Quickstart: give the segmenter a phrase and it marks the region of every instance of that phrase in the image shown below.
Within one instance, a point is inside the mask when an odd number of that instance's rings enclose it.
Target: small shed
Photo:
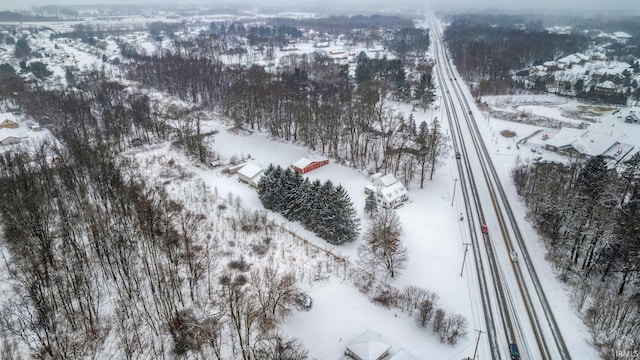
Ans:
[[[257,187],[260,180],[263,174],[264,170],[260,167],[252,163],[248,163],[238,171],[239,180],[240,180],[254,187]]]
[[[41,131],[42,129],[39,123],[30,121],[29,122],[28,120],[27,125],[32,131]]]
[[[0,128],[5,128],[14,129],[19,127],[19,126],[13,114],[9,113],[1,113],[0,116]]]
[[[323,166],[328,164],[329,160],[325,158],[309,158],[303,157],[292,164],[293,170],[299,173],[304,174]]]
[[[387,356],[391,346],[382,340],[380,336],[375,334],[371,331],[367,330],[347,346],[345,353],[346,355],[351,357],[356,360],[379,360]]]

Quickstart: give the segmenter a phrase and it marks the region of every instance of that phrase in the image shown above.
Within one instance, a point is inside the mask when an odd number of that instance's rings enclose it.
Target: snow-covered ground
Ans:
[[[454,346],[440,343],[430,328],[420,329],[408,315],[373,304],[355,288],[349,279],[337,276],[320,280],[307,280],[303,285],[315,301],[309,312],[299,312],[290,317],[284,327],[286,334],[302,338],[313,359],[339,359],[349,342],[368,329],[381,336],[392,345],[392,354],[402,348],[417,359],[459,359],[472,356],[475,343],[475,330],[484,328],[471,255],[467,256],[466,271],[460,276],[465,243],[469,242],[467,226],[459,220],[459,213],[463,212],[460,201],[453,201],[456,173],[453,153],[446,165],[438,169],[433,180],[425,182],[424,190],[414,183],[408,187],[410,202],[398,210],[404,231],[402,239],[409,251],[410,260],[406,269],[391,284],[398,288],[413,285],[429,289],[440,295],[440,305],[448,311],[462,314],[469,320],[468,337]],[[597,359],[597,353],[589,344],[589,333],[569,303],[570,291],[561,284],[544,258],[544,246],[534,231],[526,222],[524,205],[519,202],[510,181],[510,169],[519,162],[527,162],[538,156],[548,159],[562,159],[555,153],[544,151],[536,155],[527,147],[516,148],[515,141],[538,130],[538,126],[509,122],[489,117],[476,109],[475,114],[496,166],[522,225],[533,260],[574,358]],[[262,133],[234,133],[227,130],[231,126],[213,115],[204,125],[208,129],[219,130],[211,147],[225,158],[250,156],[255,164],[265,167],[271,163],[285,167],[302,157],[312,155],[309,150],[297,145],[273,139]],[[515,108],[511,111],[523,111],[568,122],[582,122],[564,113],[560,104],[578,109],[581,104],[576,101],[553,97],[510,96],[507,102],[506,97],[483,98],[491,105],[502,108],[506,102]],[[330,180],[343,185],[351,197],[366,227],[363,211],[365,199],[364,187],[369,181],[366,173],[334,163],[307,174],[312,179]],[[191,167],[195,174],[209,186],[208,190],[235,194],[242,198],[245,207],[263,210],[255,189],[220,171]],[[609,111],[600,116],[588,128],[640,147],[640,125],[625,124],[623,119]],[[355,260],[358,242],[337,247],[332,246],[305,230],[299,224],[287,222],[278,214],[268,214],[286,227],[313,243],[348,259]],[[101,62],[96,55],[65,44],[60,49],[72,56],[80,68]],[[416,123],[438,116],[446,130],[447,122],[440,111],[414,112]],[[326,50],[356,53],[360,50],[337,45]],[[310,43],[295,45],[299,53],[310,52],[314,49]],[[489,359],[489,351],[481,341],[478,359]],[[505,138],[499,133],[509,129],[517,134],[512,138]],[[396,108],[409,115],[410,105],[396,104]],[[631,109],[624,109],[621,113],[626,116]],[[64,77],[56,67],[56,75]]]

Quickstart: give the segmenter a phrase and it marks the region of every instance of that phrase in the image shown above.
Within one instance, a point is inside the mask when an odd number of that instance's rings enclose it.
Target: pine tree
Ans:
[[[301,174],[292,170],[291,168],[287,168],[283,173],[281,198],[283,203],[282,213],[287,219],[293,220],[293,214],[300,204],[299,199],[306,197],[305,189],[300,188],[304,181]]]
[[[357,239],[359,230],[359,221],[357,213],[347,192],[347,191],[340,185],[335,188],[335,214],[334,221],[331,225],[333,228],[333,239],[328,239],[326,240],[334,244],[340,244],[353,241]]]
[[[373,192],[370,192],[365,201],[365,203],[364,212],[371,217],[375,216],[378,210],[378,206],[377,205],[375,196],[375,192],[371,191]]]
[[[276,170],[272,163],[270,164],[264,172],[258,184],[258,192],[259,198],[261,202],[266,209],[273,209],[273,195],[272,191],[275,179],[274,174]]]
[[[313,231],[320,237],[330,242],[334,237],[332,225],[335,214],[335,193],[333,184],[330,180],[326,180],[313,196],[312,213],[312,218],[308,220],[313,221],[313,226],[308,229]]]

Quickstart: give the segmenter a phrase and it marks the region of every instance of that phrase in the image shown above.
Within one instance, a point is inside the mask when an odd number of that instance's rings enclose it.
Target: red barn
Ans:
[[[312,159],[306,158],[302,158],[292,164],[292,168],[298,173],[305,174],[311,171],[328,164],[329,160],[324,158]]]

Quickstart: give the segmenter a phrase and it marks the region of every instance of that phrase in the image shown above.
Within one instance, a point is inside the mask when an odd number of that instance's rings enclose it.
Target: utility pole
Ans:
[[[451,204],[452,207],[454,204],[455,194],[456,190],[456,186],[458,179],[456,178],[454,178],[454,187],[452,199]]]
[[[463,243],[463,244],[465,248],[464,250],[463,261],[460,276],[462,277],[464,267],[467,253],[468,249],[468,246],[472,244],[467,243]]]
[[[474,352],[472,360],[475,360],[476,358],[478,347],[480,339],[481,334],[485,332],[481,330],[475,330],[478,332],[478,336]]]

